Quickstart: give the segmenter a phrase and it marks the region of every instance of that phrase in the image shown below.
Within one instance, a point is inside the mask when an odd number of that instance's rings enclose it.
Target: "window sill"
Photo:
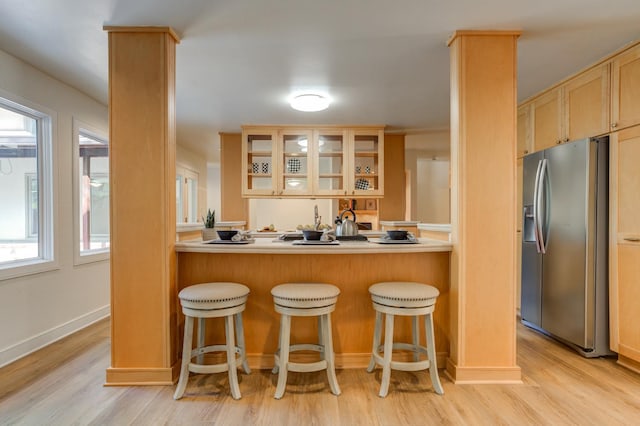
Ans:
[[[30,260],[12,262],[0,267],[0,282],[11,279],[16,278],[52,271],[61,269],[60,268],[57,261],[37,259],[28,259]]]

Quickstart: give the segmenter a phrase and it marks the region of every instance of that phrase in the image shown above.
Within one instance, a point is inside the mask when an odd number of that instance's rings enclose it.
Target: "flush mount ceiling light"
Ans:
[[[306,94],[300,94],[295,96],[290,99],[290,104],[292,108],[299,111],[310,112],[322,111],[328,108],[330,102],[329,98],[323,95],[317,94],[308,93]]]

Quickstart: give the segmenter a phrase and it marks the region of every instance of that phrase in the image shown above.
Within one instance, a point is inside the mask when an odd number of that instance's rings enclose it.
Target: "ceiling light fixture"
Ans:
[[[292,108],[299,111],[310,112],[322,111],[328,108],[330,102],[329,98],[323,95],[311,93],[306,93],[304,94],[300,94],[291,98],[290,103]]]

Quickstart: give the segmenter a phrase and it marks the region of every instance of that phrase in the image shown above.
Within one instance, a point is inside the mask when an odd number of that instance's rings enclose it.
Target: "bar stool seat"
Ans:
[[[208,374],[228,371],[231,394],[234,399],[240,399],[241,395],[237,379],[237,364],[241,365],[246,374],[251,373],[246,358],[242,316],[250,290],[247,286],[238,283],[224,282],[215,282],[192,285],[181,290],[178,295],[185,318],[185,327],[183,345],[181,370],[178,384],[173,399],[179,399],[183,396],[188,380],[189,372]],[[213,345],[205,346],[205,318],[224,317],[226,341],[224,345]],[[226,363],[214,364],[203,364],[203,355],[207,353],[226,351]],[[193,319],[198,317],[198,328],[197,347],[192,350],[193,332]],[[197,363],[190,362],[193,357],[197,357]],[[235,335],[237,335],[238,345],[235,344]]]
[[[377,363],[383,367],[383,371],[379,397],[385,397],[388,392],[391,370],[414,371],[429,369],[431,381],[436,393],[440,395],[444,393],[438,376],[432,315],[439,292],[437,288],[423,283],[407,282],[382,282],[371,285],[369,289],[376,315],[372,353],[367,371],[372,373]],[[395,315],[412,316],[412,343],[393,342],[394,320]],[[399,349],[413,351],[413,361],[404,362],[392,360],[392,352]],[[426,335],[426,347],[419,344],[419,332],[418,317],[424,315],[424,324]],[[384,345],[380,345],[383,313],[385,316],[385,330]],[[420,360],[420,354],[427,354],[427,359]]]
[[[330,314],[334,310],[340,291],[337,287],[330,284],[318,283],[289,283],[276,286],[271,291],[274,299],[275,311],[281,314],[280,332],[278,349],[275,354],[275,365],[271,373],[279,375],[275,395],[276,400],[282,398],[285,391],[288,371],[301,372],[311,372],[326,369],[328,380],[332,393],[337,395],[341,393],[335,373],[335,366],[332,337]],[[318,344],[290,344],[291,320],[295,316],[318,316]],[[289,361],[289,353],[301,350],[315,351],[321,353],[321,360],[316,362],[304,363]]]

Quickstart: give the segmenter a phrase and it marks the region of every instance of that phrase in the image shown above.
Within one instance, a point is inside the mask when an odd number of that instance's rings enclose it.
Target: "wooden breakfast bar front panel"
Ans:
[[[440,292],[434,315],[436,344],[439,366],[444,367],[444,361],[449,351],[449,252],[400,252],[395,253],[331,254],[306,253],[302,254],[191,252],[178,252],[178,285],[180,289],[193,284],[217,281],[229,281],[242,283],[250,287],[251,291],[243,317],[247,350],[250,366],[256,368],[273,368],[273,354],[277,347],[279,327],[279,316],[274,310],[271,288],[279,284],[289,282],[324,282],[336,285],[341,291],[335,311],[332,315],[334,347],[337,366],[342,368],[365,367],[368,363],[372,342],[375,315],[368,289],[371,284],[382,281],[413,281],[427,283],[438,288]],[[293,319],[291,342],[315,342],[317,338],[316,318],[297,317]],[[395,325],[397,339],[410,342],[410,323],[408,317],[397,317]],[[223,325],[212,321],[207,330],[208,338],[223,341]],[[180,315],[179,329],[182,329],[184,317]],[[420,338],[424,341],[424,331]]]

